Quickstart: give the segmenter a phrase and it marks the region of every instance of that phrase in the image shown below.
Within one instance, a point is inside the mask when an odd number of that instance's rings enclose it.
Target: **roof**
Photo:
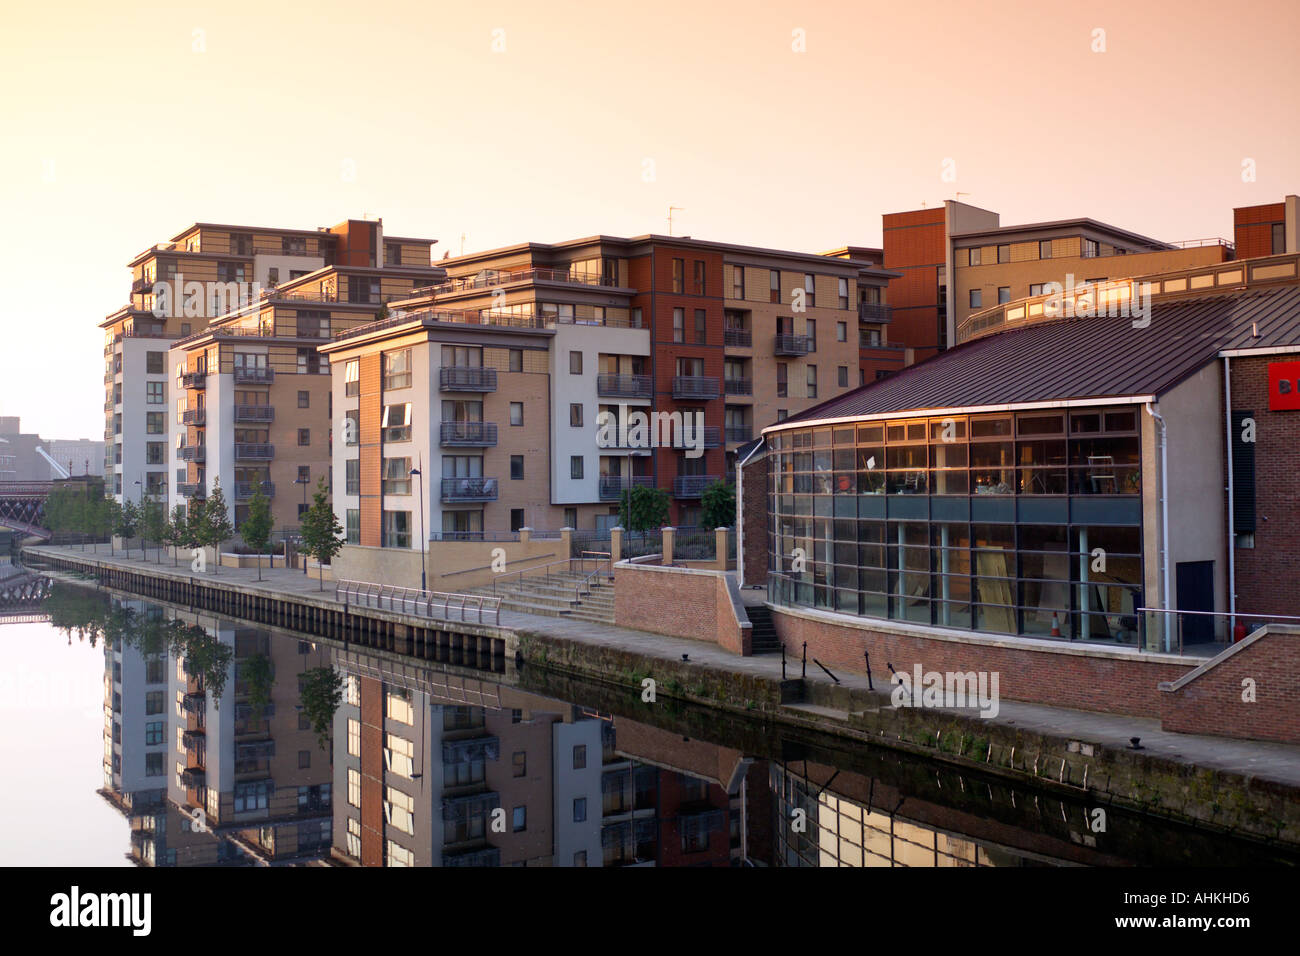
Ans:
[[[1153,250],[1165,250],[1174,248],[1171,244],[1086,217],[1078,218],[1013,225],[1008,225],[985,229],[973,230],[952,234],[951,238],[954,242],[974,238],[994,238],[1009,237],[1019,233],[1038,233],[1043,232],[1058,233],[1065,230],[1088,229],[1104,235],[1121,238],[1138,245],[1148,246]]]
[[[929,410],[1008,406],[1127,397],[1159,397],[1227,350],[1300,348],[1300,284],[1152,304],[1150,326],[1134,329],[1131,316],[1074,318],[1018,328],[969,341],[921,363],[800,412],[767,431],[820,420],[854,418]]]

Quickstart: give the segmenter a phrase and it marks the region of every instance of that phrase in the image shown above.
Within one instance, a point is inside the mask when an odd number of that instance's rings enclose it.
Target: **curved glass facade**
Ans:
[[[1140,409],[1136,406],[1107,407],[864,421],[781,430],[770,435],[769,598],[773,603],[830,610],[852,615],[1002,633],[1136,645],[1142,601]]]

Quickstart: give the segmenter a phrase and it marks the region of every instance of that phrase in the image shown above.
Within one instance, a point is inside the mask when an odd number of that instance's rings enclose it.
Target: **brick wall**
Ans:
[[[1272,627],[1234,646],[1231,651],[1176,689],[1172,687],[1161,694],[1162,728],[1167,731],[1300,743],[1300,627]],[[1254,702],[1243,700],[1248,680],[1253,682]]]
[[[999,697],[1084,710],[1152,717],[1160,716],[1159,682],[1178,680],[1195,664],[1115,655],[1083,654],[1065,644],[1060,651],[1012,646],[1016,639],[1008,638],[1005,644],[975,643],[862,627],[839,625],[772,609],[772,621],[788,653],[798,660],[805,640],[810,664],[814,657],[828,666],[859,674],[865,673],[864,651],[869,652],[873,679],[877,687],[889,687],[889,663],[898,671],[910,672],[918,662],[925,671],[953,672],[984,671],[999,673]]]
[[[1234,208],[1234,234],[1235,252],[1238,259],[1272,255],[1272,223],[1285,222],[1285,202],[1246,207]]]
[[[740,505],[740,519],[743,523],[742,541],[744,574],[743,586],[766,586],[768,563],[768,502],[769,463],[765,455],[751,460],[743,469],[742,498]]]
[[[715,643],[724,649],[739,655],[750,654],[750,629],[741,627],[733,609],[724,573],[647,565],[620,564],[615,566],[615,622],[617,626]]]

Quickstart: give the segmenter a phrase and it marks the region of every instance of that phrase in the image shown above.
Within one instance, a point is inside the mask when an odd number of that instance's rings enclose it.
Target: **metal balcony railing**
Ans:
[[[273,406],[267,405],[253,405],[239,404],[234,407],[234,421],[239,422],[273,422],[275,418],[275,410]]]
[[[718,397],[720,383],[718,377],[706,376],[674,376],[672,384],[673,399],[691,399],[710,400]]]
[[[237,461],[263,460],[268,461],[274,459],[274,445],[267,443],[235,443],[234,448],[234,456]]]
[[[259,487],[266,498],[273,498],[275,494],[275,484],[266,480],[265,482],[235,482],[235,500],[239,501],[248,500],[254,496]]]
[[[181,483],[177,485],[177,493],[182,497],[191,498],[204,497],[203,486],[198,483]]]
[[[599,374],[597,378],[597,390],[600,397],[651,398],[653,387],[651,375],[619,374]]]
[[[233,371],[234,382],[238,384],[271,384],[274,380],[274,371],[267,367],[235,367]]]
[[[459,478],[442,478],[441,483],[441,497],[444,502],[475,501],[489,501],[496,500],[498,496],[498,483],[496,478],[474,477],[463,477]]]
[[[743,443],[752,440],[752,427],[748,425],[741,426],[726,426],[725,430],[726,440],[729,443]]]
[[[602,475],[599,480],[599,496],[601,500],[616,500],[621,497],[623,490],[639,486],[652,487],[655,479],[651,476],[606,476]]]
[[[752,331],[745,329],[724,329],[724,346],[737,347],[752,347]]]
[[[188,789],[198,789],[205,786],[205,773],[204,769],[197,767],[189,767],[182,771],[181,776],[182,784]]]
[[[182,424],[187,425],[204,425],[206,422],[206,408],[198,408],[185,410],[182,415]]]
[[[717,475],[694,475],[692,476],[677,476],[673,482],[673,493],[675,497],[684,498],[697,498],[701,497],[704,489],[710,484],[719,480]]]
[[[774,347],[775,355],[782,355],[795,356],[807,354],[812,348],[811,340],[808,336],[788,334],[779,334],[775,336]]]
[[[873,303],[858,303],[859,321],[875,323],[890,323],[892,316],[892,309],[889,305]]]
[[[724,392],[728,395],[752,395],[753,389],[752,379],[746,378],[729,378],[724,380]]]
[[[473,446],[482,447],[495,446],[497,442],[497,423],[488,422],[448,421],[440,423],[440,441],[443,446]]]
[[[187,693],[182,698],[182,709],[185,713],[190,714],[202,712],[205,708],[206,697],[204,691],[200,691],[192,693]]]
[[[717,426],[703,426],[698,429],[694,428],[687,424],[683,428],[680,434],[680,440],[684,447],[693,447],[714,448],[721,447],[722,442],[721,435],[721,429]]]
[[[444,367],[439,370],[439,386],[441,391],[457,391],[490,392],[497,390],[497,370],[493,368],[477,367]]]
[[[206,385],[206,372],[201,371],[197,372],[184,373],[182,376],[182,387],[188,389],[203,389]]]
[[[179,449],[179,459],[188,462],[204,462],[206,459],[206,446],[198,445],[200,446],[187,446]]]

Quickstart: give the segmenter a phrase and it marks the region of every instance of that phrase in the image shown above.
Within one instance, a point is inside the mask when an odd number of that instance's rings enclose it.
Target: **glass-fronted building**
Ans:
[[[1142,408],[1135,403],[969,414],[951,413],[790,424],[769,431],[769,598],[774,604],[827,610],[855,616],[1016,635],[1137,644],[1143,598]]]

